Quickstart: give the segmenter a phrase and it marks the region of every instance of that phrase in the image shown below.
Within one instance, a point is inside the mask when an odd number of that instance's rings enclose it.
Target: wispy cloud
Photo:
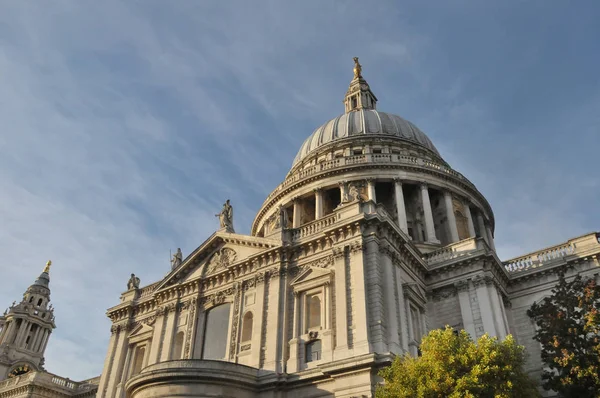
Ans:
[[[50,258],[54,261],[51,285],[58,326],[48,347],[47,369],[78,380],[100,373],[110,329],[104,310],[116,303],[131,271],[149,283],[167,274],[169,248],[191,252],[217,227],[214,215],[227,197],[236,207],[236,230],[248,233],[253,216],[266,196],[283,179],[302,141],[319,125],[343,112],[341,101],[351,77],[351,57],[360,55],[368,81],[380,100],[380,109],[407,117],[428,133],[448,161],[477,185],[495,209],[497,246],[504,258],[598,228],[599,217],[594,210],[600,187],[593,160],[600,141],[598,111],[600,92],[596,77],[599,61],[592,38],[598,35],[594,6],[583,16],[561,6],[533,5],[481,7],[475,2],[457,2],[436,8],[390,2],[229,2],[225,5],[203,2],[85,2],[57,1],[45,5],[17,2],[3,4],[0,20],[0,247],[4,255],[0,268],[2,282],[0,304],[17,300]],[[559,62],[560,51],[570,53],[570,63]]]

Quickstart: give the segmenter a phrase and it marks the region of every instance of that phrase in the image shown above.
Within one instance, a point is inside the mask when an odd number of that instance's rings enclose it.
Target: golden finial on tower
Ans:
[[[43,272],[48,273],[50,269],[51,264],[52,266],[52,261],[50,260],[48,260],[45,267]]]
[[[354,70],[354,78],[360,78],[362,77],[361,73],[362,71],[362,67],[359,62],[359,58],[358,57],[354,57],[353,59],[355,64],[354,67],[353,72]]]

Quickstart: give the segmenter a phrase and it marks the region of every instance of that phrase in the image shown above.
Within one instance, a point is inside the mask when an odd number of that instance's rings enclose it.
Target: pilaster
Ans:
[[[402,353],[402,350],[400,346],[399,333],[400,326],[398,317],[397,288],[395,281],[395,272],[393,263],[389,256],[389,250],[387,254],[385,251],[381,254],[381,265],[383,269],[383,279],[382,283],[384,292],[385,312],[388,351],[398,354]]]
[[[455,286],[458,292],[458,296],[462,320],[464,330],[467,331],[473,340],[476,340],[477,338],[475,326],[469,293],[469,284],[467,280],[463,280],[455,283]]]
[[[490,278],[478,276],[472,280],[475,287],[481,315],[484,331],[485,332],[492,337],[499,337],[499,333],[496,329],[496,323],[494,311],[490,297],[488,286],[491,282]]]
[[[346,264],[348,257],[347,250],[343,247],[337,247],[333,249],[334,257],[335,285],[336,326],[336,346],[334,350],[334,359],[344,358],[347,354],[348,346],[348,329],[349,327],[347,313],[347,292],[346,290],[348,283],[346,279]]]

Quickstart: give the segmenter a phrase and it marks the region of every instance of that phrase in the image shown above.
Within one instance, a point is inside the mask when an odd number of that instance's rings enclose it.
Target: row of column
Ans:
[[[420,194],[424,215],[424,221],[426,241],[430,243],[440,243],[439,239],[436,237],[433,214],[429,194],[428,184],[420,183]],[[402,231],[408,234],[408,226],[403,191],[403,184],[401,179],[395,177],[394,182],[394,188],[397,211],[397,221],[399,226]],[[444,191],[444,199],[446,212],[450,233],[451,241],[456,242],[460,240],[452,200],[452,195],[450,191]],[[491,248],[495,250],[493,236],[490,226],[486,225],[483,216],[480,212],[476,212],[476,219],[480,233]],[[315,220],[323,217],[323,189],[315,189]],[[475,237],[476,235],[473,218],[469,204],[465,202],[463,211],[467,220],[467,225],[469,237]],[[301,203],[295,200],[293,210],[293,228],[300,228]],[[376,202],[375,179],[368,178],[367,180],[367,195],[369,200]],[[345,197],[345,184],[340,184],[341,197]]]
[[[16,333],[13,345],[17,347],[25,348],[26,339],[35,323],[27,320],[23,320],[18,330],[17,331],[16,320],[12,320],[6,327],[0,335],[0,341],[6,343],[10,344]],[[44,328],[38,325],[38,327],[28,348],[29,351],[43,352],[49,336],[50,330]]]

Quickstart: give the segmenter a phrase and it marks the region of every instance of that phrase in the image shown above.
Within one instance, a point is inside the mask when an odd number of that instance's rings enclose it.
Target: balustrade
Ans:
[[[318,219],[302,226],[293,230],[292,234],[292,238],[295,240],[310,236],[321,231],[326,228],[335,223],[336,219],[336,214],[332,214],[319,219]]]
[[[569,256],[585,255],[586,251],[592,249],[596,250],[600,245],[599,239],[596,233],[591,233],[568,241],[568,242],[553,246],[545,249],[512,259],[503,262],[504,267],[509,272],[513,273],[535,268],[562,261]]]

